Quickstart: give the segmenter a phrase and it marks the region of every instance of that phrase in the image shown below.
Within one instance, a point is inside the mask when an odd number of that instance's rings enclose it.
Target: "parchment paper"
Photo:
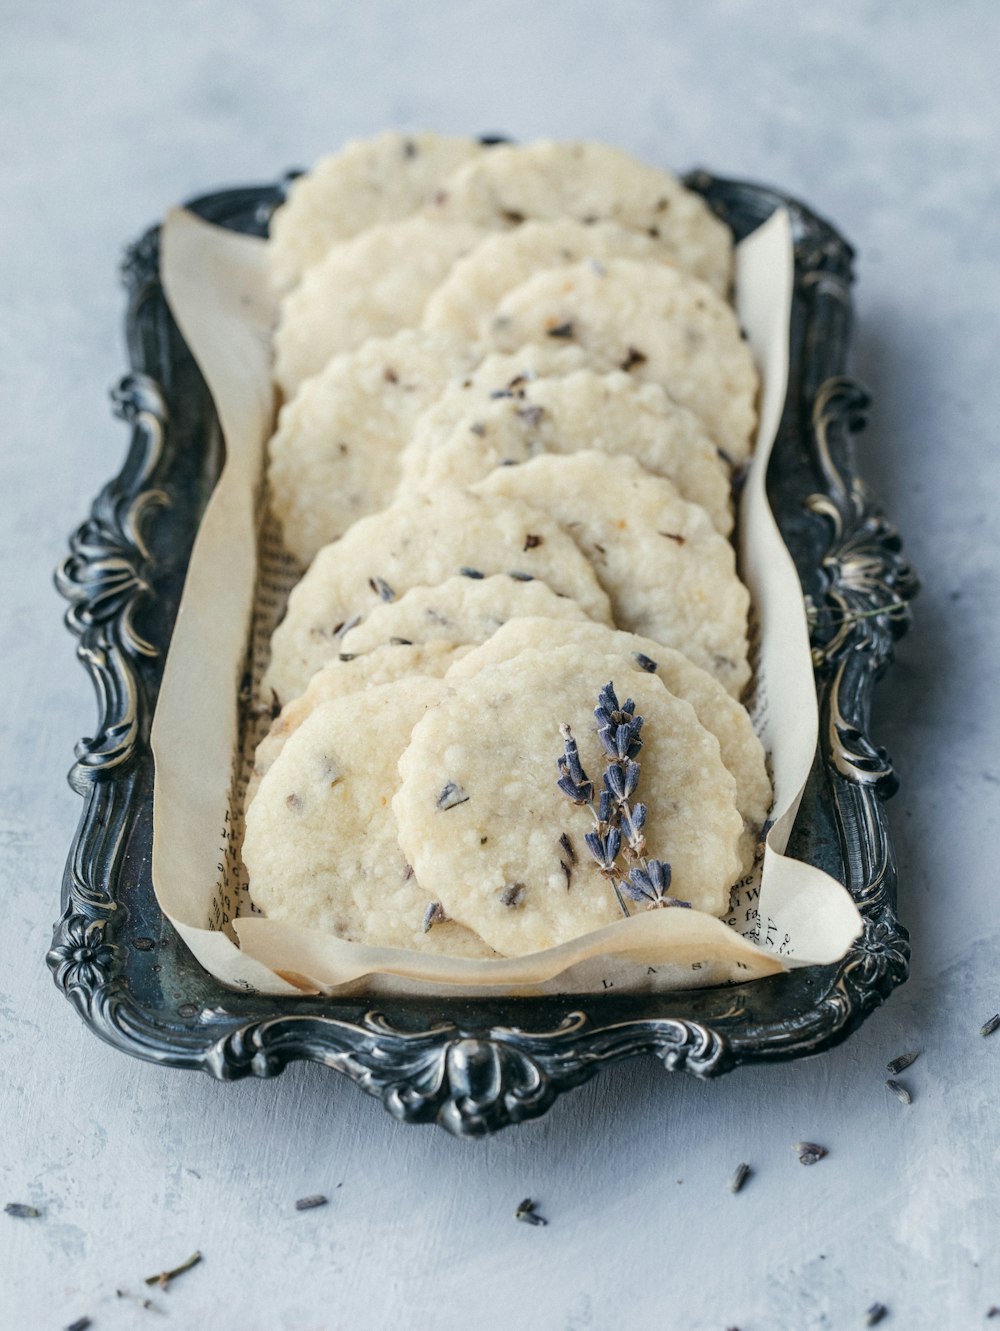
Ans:
[[[274,412],[270,375],[273,310],[262,242],[216,228],[176,209],[163,226],[161,269],[169,305],[214,397],[226,446],[226,463],[198,531],[151,732],[155,762],[153,880],[158,902],[200,962],[225,985],[270,994],[372,992],[522,993],[660,990],[744,981],[798,965],[830,963],[844,954],[862,926],[850,896],[836,879],[783,855],[815,750],[818,720],[806,622],[798,578],[767,504],[764,477],[785,396],[793,262],[788,218],[779,211],[737,250],[737,308],[762,376],[759,439],[743,494],[738,530],[741,572],[752,593],[756,686],[750,712],[768,754],[775,788],[773,821],[758,869],[737,886],[725,921],[693,910],[649,911],[528,958],[478,962],[363,946],[260,916],[252,906],[240,856],[243,797],[256,743],[270,724],[269,706],[257,693],[270,634],[299,570],[284,550],[268,509],[261,475]]]

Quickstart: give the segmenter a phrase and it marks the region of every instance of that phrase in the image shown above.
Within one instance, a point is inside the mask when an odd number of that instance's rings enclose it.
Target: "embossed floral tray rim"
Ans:
[[[864,933],[843,961],[741,985],[651,996],[610,993],[529,999],[395,999],[373,1012],[362,998],[262,998],[225,989],[197,964],[158,909],[150,879],[152,767],[148,738],[162,668],[197,524],[222,462],[223,447],[210,396],[166,306],[159,280],[157,227],[128,248],[123,266],[129,370],[112,394],[116,410],[132,429],[123,470],[101,490],[56,574],[57,585],[70,604],[65,617],[98,695],[96,736],[79,741],[69,779],[85,803],[63,879],[62,910],[47,959],[56,982],[95,1033],[124,1052],[168,1066],[203,1070],[220,1079],[275,1075],[294,1059],[310,1059],[345,1073],[402,1120],[437,1123],[457,1135],[476,1136],[543,1113],[559,1094],[620,1059],[652,1053],[668,1068],[713,1077],[746,1062],[782,1060],[814,1054],[845,1039],[908,975],[909,941],[895,914],[896,870],[883,800],[896,788],[891,762],[870,737],[871,694],[909,620],[908,602],[918,588],[893,531],[855,471],[852,435],[862,426],[868,394],[844,374],[851,318],[851,246],[805,206],[769,188],[693,172],[686,179],[742,237],[783,204],[791,211],[796,257],[789,391],[768,480],[771,502],[799,571],[810,614],[822,736],[791,844],[793,853],[820,865],[846,884],[864,917]],[[262,235],[286,183],[213,192],[188,205],[208,221]]]

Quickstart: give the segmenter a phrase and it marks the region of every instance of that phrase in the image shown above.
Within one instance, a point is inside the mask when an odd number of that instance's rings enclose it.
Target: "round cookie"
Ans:
[[[464,576],[452,577],[437,585],[413,587],[395,601],[377,605],[358,626],[342,635],[342,655],[367,653],[386,645],[422,643],[441,639],[451,644],[482,643],[508,621],[517,617],[529,616],[588,621],[588,616],[575,602],[552,591],[545,583],[535,579],[528,582],[502,574],[477,579]]]
[[[441,398],[419,417],[399,458],[400,489],[433,489],[442,484],[472,484],[500,465],[524,462],[539,454],[568,454],[585,448],[634,458],[649,471],[673,481],[684,498],[706,508],[717,530],[727,536],[733,528],[730,472],[697,416],[672,401],[659,385],[639,383],[621,371],[603,375],[583,369],[560,378],[541,377],[526,381],[502,396],[484,392],[471,402],[469,390],[453,383],[446,387]],[[456,416],[452,408],[456,396],[465,400],[464,413]]]
[[[322,704],[295,732],[262,781],[257,796],[247,812],[243,852],[252,898],[268,917],[327,932],[356,943],[472,957],[490,958],[492,952],[476,935],[449,921],[424,931],[424,915],[431,901],[400,850],[390,796],[398,784],[397,761],[416,722],[448,692],[440,680],[413,678],[400,683],[377,686],[358,694]]]
[[[683,501],[670,481],[650,474],[632,458],[584,451],[563,456],[542,455],[520,465],[498,468],[473,488],[480,494],[528,499],[567,530],[588,559],[611,601],[614,624],[680,650],[721,681],[737,697],[749,679],[747,628],[749,593],[737,576],[733,546],[715,530],[704,509]]]
[[[422,321],[425,328],[461,335],[473,341],[481,338],[488,329],[499,301],[510,290],[540,270],[587,260],[594,264],[617,258],[673,263],[672,253],[658,238],[608,222],[583,223],[568,217],[554,220],[527,221],[514,229],[487,236],[468,254],[457,261],[440,286],[428,299]]]
[[[572,599],[593,619],[610,622],[610,604],[585,556],[552,518],[524,503],[452,488],[430,495],[414,495],[355,523],[341,539],[323,548],[290,596],[286,616],[271,638],[271,660],[262,682],[265,697],[271,688],[282,703],[303,692],[312,674],[340,651],[340,635],[381,601],[389,601],[414,586],[433,586],[468,569],[469,575],[507,573],[536,577]]]
[[[402,782],[393,800],[401,847],[422,885],[447,912],[506,955],[523,955],[562,943],[622,918],[613,889],[597,868],[583,840],[593,826],[590,811],[571,802],[557,786],[557,761],[564,748],[559,726],[570,725],[584,767],[599,790],[605,766],[593,714],[600,690],[609,680],[621,686],[621,659],[572,646],[527,652],[464,680],[417,724],[398,765]],[[735,780],[722,763],[717,740],[700,725],[690,704],[673,696],[655,675],[629,671],[626,682],[643,722],[640,777],[634,800],[647,805],[646,854],[672,865],[671,895],[718,916],[727,909],[731,884],[739,871],[738,840],[744,823],[735,806]]]
[[[738,462],[749,456],[756,419],[757,373],[733,309],[704,283],[666,265],[617,258],[599,267],[584,263],[541,271],[508,293],[499,304],[488,337],[492,345],[503,351],[548,337],[574,343],[586,350],[593,369],[609,370],[627,365],[634,377],[661,384],[674,399],[695,412],[730,459]]]
[[[308,563],[321,547],[340,536],[352,522],[391,503],[399,477],[399,454],[422,411],[435,400],[451,376],[462,374],[479,359],[477,350],[458,338],[407,328],[390,337],[369,339],[354,351],[329,361],[321,372],[307,380],[279,413],[277,429],[269,444],[269,479],[272,508],[282,527],[286,547],[303,563]]]
[[[440,640],[416,644],[385,646],[350,661],[334,660],[313,675],[304,693],[287,704],[274,720],[268,732],[257,746],[244,802],[245,808],[251,803],[262,779],[290,736],[317,707],[324,703],[379,685],[396,682],[410,676],[440,677],[471,648]]]
[[[408,134],[388,130],[372,138],[350,141],[338,152],[323,158],[291,184],[287,201],[273,213],[269,231],[268,254],[273,283],[280,292],[292,288],[309,266],[320,261],[332,244],[341,242],[376,224],[400,220],[417,211],[460,165],[483,150],[475,140],[423,132]]]
[[[283,300],[274,340],[275,359],[274,376],[286,399],[291,397],[304,379],[319,372],[332,356],[351,351],[370,337],[386,336],[419,323],[428,297],[441,282],[456,259],[471,249],[482,236],[481,228],[461,223],[434,223],[420,216],[372,227],[329,250],[324,258],[306,272],[300,284]]]
[[[529,144],[501,146],[462,165],[447,181],[432,205],[439,216],[485,226],[514,225],[531,218],[572,218],[585,222],[608,220],[658,238],[680,267],[711,283],[722,294],[727,293],[733,270],[733,241],[731,231],[711,212],[701,197],[684,187],[676,177],[608,145],[591,142],[558,143],[544,140]]]
[[[630,687],[623,677],[624,668],[657,674],[671,693],[691,704],[701,724],[717,738],[723,763],[736,779],[736,805],[745,823],[739,851],[744,872],[753,865],[762,826],[771,811],[772,793],[763,746],[755,733],[746,709],[715,679],[681,653],[647,638],[594,623],[523,618],[509,621],[488,640],[464,653],[447,668],[446,681],[452,683],[473,676],[481,669],[513,659],[523,651],[573,645],[595,654],[619,657],[617,680],[626,692]]]

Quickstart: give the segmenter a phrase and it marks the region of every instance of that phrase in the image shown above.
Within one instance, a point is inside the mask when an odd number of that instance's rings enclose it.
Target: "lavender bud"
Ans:
[[[648,862],[649,877],[652,885],[658,894],[662,895],[670,885],[672,873],[670,864],[651,858]]]
[[[639,764],[633,761],[629,761],[626,766],[623,776],[623,794],[626,799],[636,790],[638,784],[640,773],[640,769]]]

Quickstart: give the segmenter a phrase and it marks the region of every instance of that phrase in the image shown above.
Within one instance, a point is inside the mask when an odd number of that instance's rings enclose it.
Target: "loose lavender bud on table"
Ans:
[[[890,1061],[887,1065],[887,1071],[892,1077],[909,1067],[919,1056],[919,1051],[909,1051]]]
[[[297,1199],[294,1205],[296,1211],[305,1211],[318,1208],[328,1204],[329,1198],[321,1194],[316,1194]]]
[[[885,1084],[887,1089],[891,1091],[904,1105],[911,1105],[913,1097],[911,1093],[906,1087],[896,1080],[888,1079]]]
[[[797,1153],[801,1164],[809,1166],[813,1165],[828,1155],[827,1149],[815,1143],[805,1142],[799,1142],[793,1148]]]
[[[515,1212],[515,1219],[535,1226],[546,1226],[549,1222],[536,1212],[536,1203],[530,1198],[525,1198],[519,1205]]]
[[[735,1194],[741,1190],[750,1176],[752,1171],[749,1165],[745,1163],[740,1163],[729,1182],[729,1190]]]

